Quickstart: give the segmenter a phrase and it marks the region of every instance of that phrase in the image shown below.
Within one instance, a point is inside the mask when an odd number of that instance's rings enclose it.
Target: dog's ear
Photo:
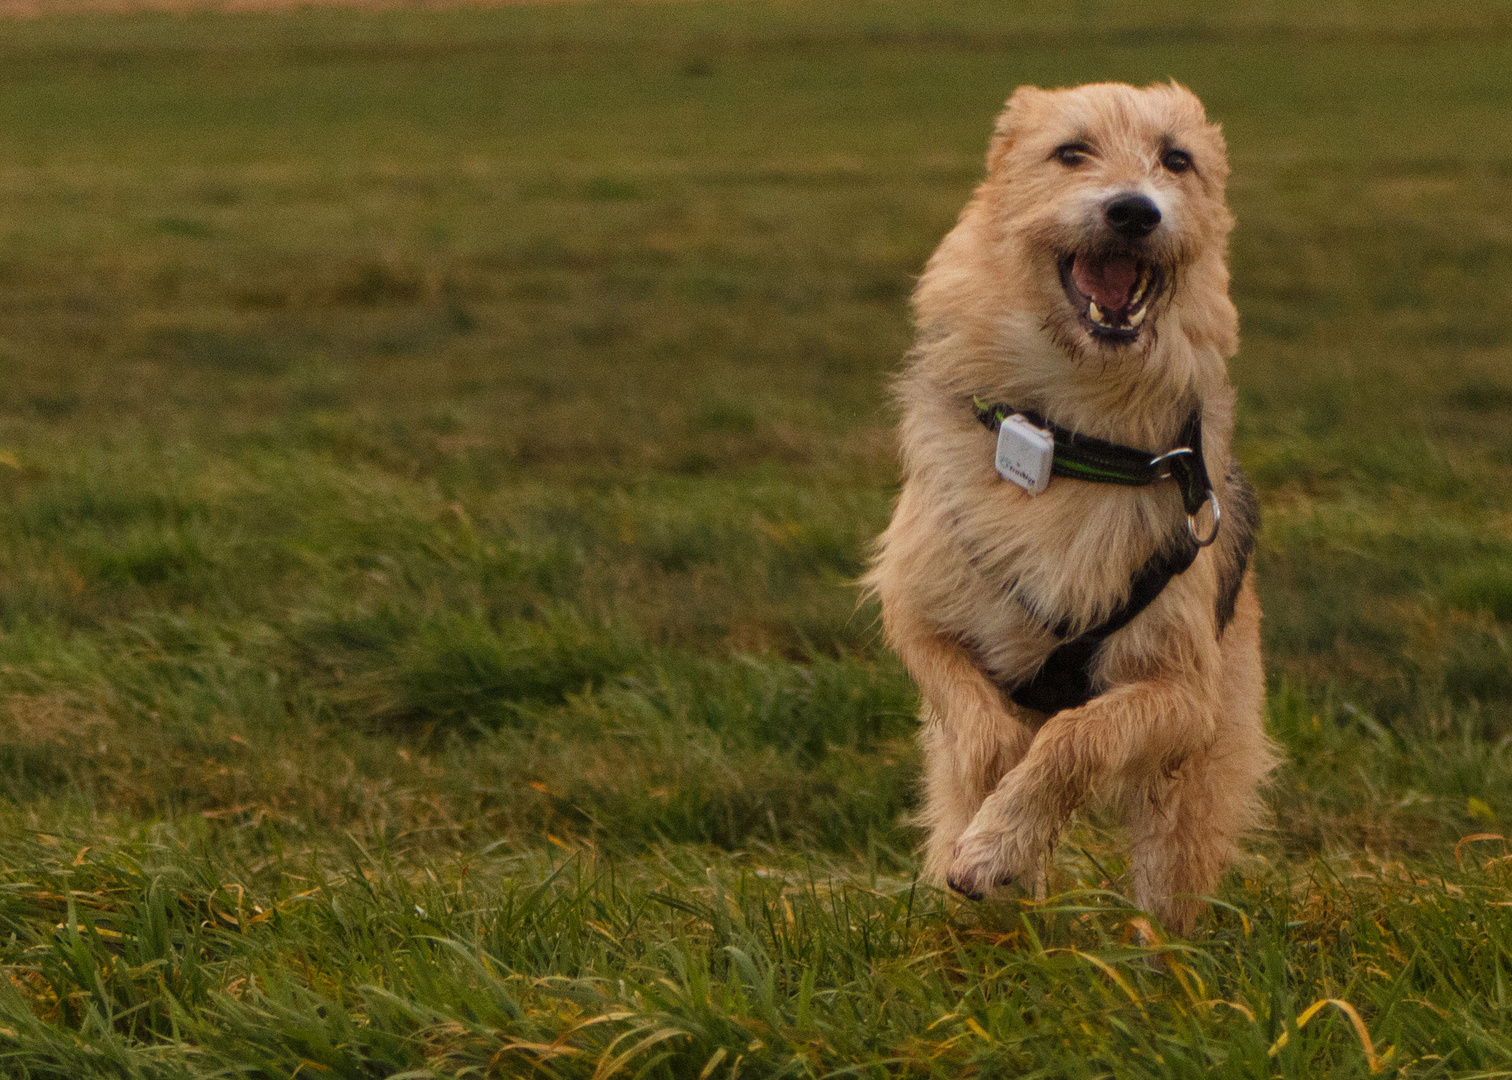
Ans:
[[[1199,97],[1190,89],[1173,78],[1164,83],[1152,83],[1150,88],[1166,91],[1182,101],[1190,109],[1195,112],[1197,122],[1208,123],[1205,109]]]
[[[1026,114],[1030,111],[1032,102],[1048,93],[1035,86],[1026,85],[1017,88],[1007,101],[1004,109],[997,117],[987,156],[987,167],[989,175],[995,174],[1001,166],[1003,157],[1013,144]]]

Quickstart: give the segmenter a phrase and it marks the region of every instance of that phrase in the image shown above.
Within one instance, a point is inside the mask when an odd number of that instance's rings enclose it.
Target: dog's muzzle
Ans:
[[[1165,284],[1166,274],[1157,264],[1129,251],[1065,253],[1057,261],[1063,291],[1084,328],[1097,340],[1111,344],[1124,344],[1136,340]]]

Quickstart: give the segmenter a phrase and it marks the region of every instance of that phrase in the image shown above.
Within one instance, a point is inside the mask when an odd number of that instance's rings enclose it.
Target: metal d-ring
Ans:
[[[1211,532],[1205,539],[1198,536],[1196,525],[1196,514],[1187,514],[1187,522],[1190,535],[1200,548],[1207,547],[1215,541],[1219,533],[1221,516],[1220,506],[1216,493],[1209,491],[1207,495],[1207,500],[1211,507],[1213,516],[1213,523]]]

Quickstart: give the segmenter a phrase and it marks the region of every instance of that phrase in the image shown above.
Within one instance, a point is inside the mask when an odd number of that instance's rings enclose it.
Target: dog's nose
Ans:
[[[1151,199],[1141,194],[1127,193],[1115,197],[1106,205],[1105,212],[1108,223],[1117,234],[1129,239],[1138,239],[1147,236],[1154,230],[1161,220],[1160,210]]]

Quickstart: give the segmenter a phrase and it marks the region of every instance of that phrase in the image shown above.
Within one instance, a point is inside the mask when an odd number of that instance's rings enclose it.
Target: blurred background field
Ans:
[[[0,934],[0,1071],[19,1076],[806,1076],[853,1068],[863,1075],[1207,1076],[1511,1075],[1512,908],[1503,840],[1512,806],[1512,13],[1503,5],[844,3],[567,4],[482,10],[63,16],[0,22]],[[1238,452],[1263,497],[1260,574],[1274,731],[1289,755],[1271,798],[1279,813],[1197,937],[1152,964],[1121,901],[1122,837],[1091,816],[1063,850],[1052,904],[959,906],[913,882],[914,693],[853,587],[897,482],[887,385],[909,342],[908,290],[979,177],[990,121],[1014,85],[1171,78],[1199,93],[1231,144],[1234,294],[1242,315]]]

